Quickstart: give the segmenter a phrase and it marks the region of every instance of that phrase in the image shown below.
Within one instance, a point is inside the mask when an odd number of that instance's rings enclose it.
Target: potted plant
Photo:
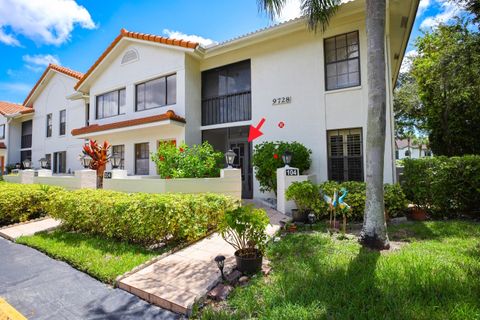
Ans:
[[[226,213],[219,226],[220,232],[225,241],[235,248],[235,256],[238,270],[243,273],[252,274],[259,272],[262,266],[263,256],[268,238],[266,232],[266,228],[269,223],[269,219],[264,209],[255,209],[252,205],[240,207]]]
[[[308,215],[313,209],[315,205],[316,201],[319,201],[319,196],[318,187],[310,181],[305,181],[301,182],[295,182],[290,185],[287,190],[285,194],[287,200],[293,200],[298,208],[292,210],[292,220],[295,222],[308,222]]]

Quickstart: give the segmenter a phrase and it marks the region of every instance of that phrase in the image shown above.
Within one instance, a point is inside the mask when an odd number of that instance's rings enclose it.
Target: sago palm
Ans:
[[[384,48],[385,32],[386,0],[366,0],[367,58],[368,106],[365,177],[366,175],[366,202],[363,226],[359,241],[364,246],[376,249],[389,249],[389,243],[384,214],[384,191],[383,187],[384,173],[385,136],[386,120],[386,89],[385,56]],[[339,7],[341,0],[301,0],[301,13],[306,17],[308,28],[314,32],[321,28],[323,32]],[[259,8],[267,13],[273,18],[281,13],[288,0],[258,0]]]

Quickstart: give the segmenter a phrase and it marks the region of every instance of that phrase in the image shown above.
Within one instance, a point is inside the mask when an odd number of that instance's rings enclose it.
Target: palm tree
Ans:
[[[364,246],[379,250],[390,248],[384,213],[384,193],[383,180],[386,126],[386,84],[384,44],[385,34],[386,0],[366,0],[367,59],[368,77],[368,107],[366,149],[366,202],[363,226],[359,241]],[[301,0],[301,13],[306,16],[309,29],[316,32],[319,27],[324,31],[330,20],[335,15],[341,0]],[[269,14],[272,18],[280,14],[288,0],[258,0],[259,8]]]

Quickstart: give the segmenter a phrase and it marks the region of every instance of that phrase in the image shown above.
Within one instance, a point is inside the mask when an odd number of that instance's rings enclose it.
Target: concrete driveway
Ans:
[[[114,289],[75,269],[65,263],[52,259],[40,252],[28,247],[10,242],[0,237],[0,296],[21,313],[29,319],[178,319],[178,315],[147,303],[139,298],[120,289]]]

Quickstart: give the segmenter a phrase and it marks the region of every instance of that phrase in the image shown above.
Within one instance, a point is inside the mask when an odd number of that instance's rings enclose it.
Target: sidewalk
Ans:
[[[42,231],[46,231],[51,230],[56,228],[60,225],[60,221],[49,218],[39,220],[15,225],[1,229],[0,230],[0,236],[9,240],[14,241],[21,236],[28,236]]]
[[[119,287],[165,309],[184,314],[189,314],[196,299],[203,296],[219,281],[220,273],[214,261],[215,256],[222,255],[226,256],[225,270],[232,269],[235,264],[234,249],[217,234],[214,234],[184,249],[164,258],[149,266],[119,281]],[[265,207],[272,223],[266,231],[272,236],[279,228],[279,221],[289,218],[275,210]],[[256,203],[257,208],[262,206]]]

